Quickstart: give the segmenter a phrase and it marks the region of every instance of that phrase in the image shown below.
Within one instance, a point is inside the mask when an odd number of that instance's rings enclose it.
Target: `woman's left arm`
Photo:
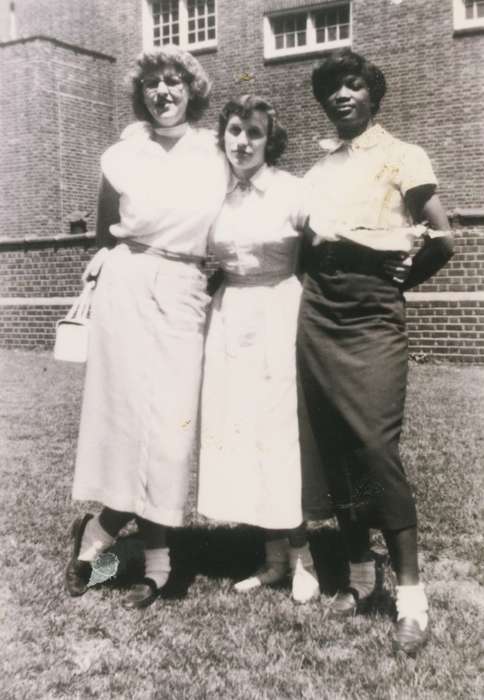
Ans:
[[[426,222],[430,228],[442,232],[449,232],[432,238],[431,234],[425,238],[422,246],[413,258],[409,273],[402,285],[403,290],[410,289],[427,280],[442,268],[453,255],[454,251],[453,237],[450,231],[450,226],[447,216],[438,196],[433,188],[424,186],[414,188],[408,191],[405,198],[410,212],[415,223]]]

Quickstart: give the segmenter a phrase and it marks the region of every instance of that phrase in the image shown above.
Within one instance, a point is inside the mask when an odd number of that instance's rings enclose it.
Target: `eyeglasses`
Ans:
[[[149,76],[141,80],[142,85],[144,90],[148,92],[154,92],[158,90],[160,84],[163,83],[170,93],[179,92],[183,89],[184,81],[179,75],[173,74],[175,75],[157,76]]]

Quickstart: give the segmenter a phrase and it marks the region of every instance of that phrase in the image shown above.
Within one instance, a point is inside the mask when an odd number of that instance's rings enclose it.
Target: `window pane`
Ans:
[[[287,48],[293,48],[295,45],[295,39],[294,34],[290,33],[292,34],[288,34],[286,38],[286,44]]]
[[[215,27],[215,16],[210,16],[208,19],[208,26],[211,27]]]
[[[275,34],[282,34],[283,32],[283,20],[279,18],[275,19],[273,23],[274,31]]]
[[[349,25],[341,25],[340,28],[340,39],[345,39],[349,38]]]
[[[326,22],[326,16],[324,12],[320,12],[315,14],[315,24],[317,29],[319,29],[325,26]]]
[[[152,7],[153,14],[159,14],[160,12],[160,2],[153,2]]]
[[[326,39],[325,38],[325,29],[323,28],[319,28],[321,29],[317,29],[316,34],[316,42],[319,43],[324,43]]]
[[[306,32],[304,31],[302,31],[297,33],[297,44],[298,46],[302,46],[306,44]]]
[[[477,5],[477,17],[480,18],[484,17],[484,2],[478,2]]]
[[[275,40],[275,45],[276,49],[283,49],[284,47],[284,40],[283,35],[279,34],[280,35],[276,35]]]
[[[349,23],[349,6],[344,6],[340,8],[339,9],[339,22],[343,24],[344,23]]]
[[[216,34],[215,33],[215,29],[209,29],[208,32],[208,39],[215,39]]]
[[[467,1],[465,9],[466,19],[472,19],[474,14],[473,11],[474,9],[473,4],[475,4],[471,1]]]
[[[332,27],[328,27],[328,41],[336,41],[337,39],[337,27],[335,26],[330,26]]]

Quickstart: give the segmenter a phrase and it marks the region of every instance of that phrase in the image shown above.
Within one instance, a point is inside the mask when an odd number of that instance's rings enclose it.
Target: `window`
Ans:
[[[270,58],[300,54],[351,45],[351,2],[340,2],[304,10],[276,12],[265,15],[264,20],[264,52],[265,58]]]
[[[457,30],[462,30],[476,28],[484,28],[484,0],[454,0],[454,28]]]
[[[146,48],[168,44],[175,44],[189,50],[216,46],[216,9],[215,0],[144,0],[144,44]]]

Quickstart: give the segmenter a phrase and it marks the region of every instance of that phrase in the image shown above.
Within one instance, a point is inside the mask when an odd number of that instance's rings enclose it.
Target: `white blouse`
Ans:
[[[247,186],[240,182],[232,175],[224,205],[214,224],[210,237],[210,250],[218,258],[229,281],[242,281],[250,277],[253,281],[288,276],[293,273],[296,265],[299,232],[302,228],[306,218],[302,208],[303,198],[302,181],[289,173],[264,164],[251,179]]]
[[[179,253],[205,255],[209,229],[223,202],[227,188],[228,172],[224,156],[217,148],[213,132],[190,127],[171,150],[167,151],[151,138],[152,131],[148,122],[136,122],[125,129],[119,142],[108,148],[101,158],[102,172],[120,195],[120,222],[110,226],[110,233],[117,238],[131,238],[144,244]]]
[[[327,153],[306,173],[305,180],[307,197],[306,206],[310,219],[309,224],[320,240],[348,240],[381,250],[410,251],[416,239],[424,234],[433,237],[445,234],[428,230],[424,225],[413,226],[410,214],[406,207],[404,196],[410,189],[424,185],[436,186],[437,181],[428,157],[423,149],[395,138],[378,125],[374,125],[352,141],[344,141],[338,138],[321,140],[320,146]]]

